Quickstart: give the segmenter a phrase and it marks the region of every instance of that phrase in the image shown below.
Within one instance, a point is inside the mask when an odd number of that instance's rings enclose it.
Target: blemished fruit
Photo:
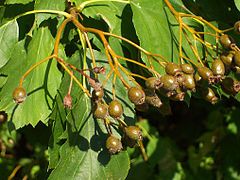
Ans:
[[[234,42],[233,38],[230,36],[226,34],[222,35],[221,35],[219,39],[219,40],[221,44],[225,49],[228,49],[232,46],[230,45],[234,43]]]
[[[19,104],[25,101],[25,100],[27,96],[26,90],[22,87],[17,87],[13,92],[13,98],[16,103]]]
[[[238,52],[235,52],[233,59],[234,59],[234,63],[238,66],[240,67],[240,51],[236,51]]]
[[[167,91],[171,91],[176,90],[179,85],[175,77],[171,75],[166,74],[161,77],[161,81],[163,84],[162,88]]]
[[[160,82],[160,78],[156,77],[149,77],[145,82],[146,88],[155,90],[159,89],[162,85],[161,80]]]
[[[121,140],[116,137],[112,135],[108,137],[106,141],[106,147],[108,150],[110,154],[114,154],[119,153],[122,149],[123,148],[122,145]]]
[[[104,95],[104,91],[103,88],[101,88],[97,90],[93,90],[92,95],[93,100],[97,101],[98,100],[102,99]]]
[[[162,104],[162,102],[155,92],[149,91],[144,92],[146,93],[146,103],[147,103],[152,106],[159,108]]]
[[[193,74],[194,73],[194,69],[192,65],[187,63],[183,64],[181,64],[181,68],[184,73],[189,74]]]
[[[129,126],[125,128],[125,132],[126,136],[127,136],[131,139],[137,141],[138,141],[142,140],[143,136],[142,138],[142,133],[139,127],[135,126]]]
[[[176,74],[182,71],[180,66],[177,64],[170,62],[169,64],[168,62],[165,68],[165,72],[169,75],[175,76]]]
[[[208,68],[204,66],[202,66],[197,69],[198,73],[202,78],[203,79],[208,81],[210,77],[214,76],[213,75],[213,72]]]
[[[225,73],[225,68],[224,63],[219,59],[217,59],[213,61],[211,69],[214,75],[218,75],[223,76]]]
[[[240,90],[240,82],[236,80],[231,79],[233,78],[227,77],[224,79],[223,80],[221,84],[221,86],[225,93],[226,92],[227,94],[236,95]]]
[[[104,104],[100,103],[98,103],[97,102],[96,107],[94,111],[94,117],[100,119],[105,119],[108,115],[108,106]]]
[[[136,105],[140,105],[144,103],[145,101],[145,94],[143,90],[137,87],[131,87],[130,89],[129,87],[128,93],[128,97],[130,101]]]
[[[122,116],[123,112],[123,108],[121,103],[117,100],[113,100],[113,102],[112,100],[108,107],[108,112],[111,117],[116,118],[120,118]]]

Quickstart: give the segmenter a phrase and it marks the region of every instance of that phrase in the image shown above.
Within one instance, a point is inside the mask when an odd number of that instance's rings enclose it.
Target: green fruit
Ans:
[[[103,98],[104,94],[104,92],[103,88],[101,88],[97,90],[93,90],[92,95],[93,100],[96,101],[97,101]]]
[[[137,141],[143,140],[142,139],[142,133],[139,127],[135,126],[129,126],[125,128],[125,132],[126,136],[127,136],[131,139]]]
[[[130,101],[136,105],[139,105],[144,103],[145,101],[145,94],[143,90],[139,88],[135,87],[131,87],[130,89],[129,87],[128,93],[128,97]]]
[[[193,74],[194,73],[194,69],[192,65],[187,63],[183,64],[181,64],[181,68],[184,73],[189,74]]]
[[[27,95],[26,90],[22,87],[17,87],[13,92],[13,98],[16,103],[19,104],[25,101]]]
[[[121,117],[123,113],[123,109],[122,105],[119,101],[115,100],[111,101],[111,102],[108,107],[108,111],[110,116],[114,118],[119,118]]]
[[[234,29],[236,33],[240,34],[240,21],[237,21],[234,25]]]
[[[238,52],[235,52],[233,59],[234,59],[234,63],[238,66],[240,67],[240,51],[236,51]]]
[[[222,35],[221,35],[219,40],[222,46],[226,49],[230,49],[232,43],[233,45],[234,41],[232,37],[226,34]]]
[[[237,81],[232,79],[233,78],[227,77],[224,79],[223,80],[221,84],[221,86],[225,93],[226,92],[227,94],[234,95],[235,95],[239,92],[240,88],[240,82]]]
[[[179,85],[175,77],[171,75],[166,74],[164,75],[160,78],[160,79],[163,84],[162,88],[167,91],[172,91],[177,89]]]
[[[8,116],[6,112],[4,111],[0,111],[0,124],[1,124],[7,121]]]
[[[165,67],[165,72],[169,75],[175,76],[176,74],[182,71],[180,66],[177,64],[170,62],[171,63],[167,63],[167,65]]]
[[[214,75],[218,75],[223,76],[225,73],[225,67],[222,61],[218,59],[217,59],[213,61],[212,66],[211,68]]]
[[[108,109],[107,105],[101,103],[97,103],[95,109],[94,113],[94,117],[100,119],[105,119],[108,115]]]
[[[110,154],[114,154],[119,153],[122,149],[123,148],[122,145],[121,140],[116,137],[112,135],[108,137],[106,141],[106,147],[108,150]]]
[[[203,79],[208,81],[210,77],[211,78],[213,76],[213,72],[208,68],[203,66],[201,67],[200,67],[197,69],[198,73],[202,78]]]
[[[206,88],[208,89],[203,90],[203,98],[207,101],[213,104],[217,103],[218,99],[215,94],[214,91],[210,88]]]
[[[183,88],[185,89],[195,91],[196,85],[195,80],[192,74],[186,74],[184,75]]]
[[[162,84],[159,78],[157,77],[149,77],[145,82],[146,88],[155,90],[159,89],[162,85]]]
[[[227,53],[223,53],[220,57],[220,58],[224,64],[228,67],[230,67],[232,65],[233,59],[234,54],[232,53],[231,52],[231,51]]]

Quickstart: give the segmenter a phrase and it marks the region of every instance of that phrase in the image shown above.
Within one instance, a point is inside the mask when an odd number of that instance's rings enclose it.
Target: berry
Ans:
[[[218,75],[223,76],[225,73],[225,67],[222,61],[218,59],[217,59],[213,61],[212,66],[211,68],[214,75]]]
[[[118,118],[122,116],[123,112],[123,108],[121,103],[119,101],[115,100],[111,101],[111,102],[108,107],[108,111],[110,116],[114,118]]]
[[[222,35],[221,35],[219,40],[220,40],[221,45],[226,49],[228,49],[232,46],[230,45],[234,43],[234,42],[233,38],[230,36],[226,34]]]
[[[236,51],[238,52],[235,52],[233,59],[234,57],[234,63],[238,66],[240,67],[240,51]]]
[[[8,116],[6,112],[4,111],[0,111],[0,124],[5,123],[3,122],[7,121]]]
[[[232,65],[234,53],[233,55],[232,51],[229,52],[225,53],[223,53],[220,57],[220,58],[225,65],[225,66],[230,67]],[[233,52],[235,53],[234,50]]]
[[[195,91],[196,85],[194,78],[192,74],[186,74],[184,75],[183,88],[185,89]]]
[[[146,103],[142,103],[144,104],[136,105],[135,104],[135,109],[138,111],[143,112],[147,112],[149,108],[149,105]]]
[[[168,62],[165,68],[165,72],[169,75],[175,76],[176,74],[182,71],[180,66],[177,64],[170,62],[169,64]]]
[[[148,103],[148,104],[158,108],[162,105],[162,101],[160,99],[154,91],[148,91],[144,92],[146,93],[146,103]]]
[[[170,97],[171,100],[176,101],[183,101],[185,97],[185,92],[177,92],[177,93],[171,96]]]
[[[240,89],[240,82],[237,81],[232,79],[233,78],[227,77],[224,79],[223,80],[221,84],[221,86],[225,93],[226,92],[227,94],[231,94],[234,95],[238,93]]]
[[[234,24],[234,28],[235,32],[238,32],[236,33],[240,34],[240,21],[238,21]]]
[[[145,101],[145,94],[143,90],[137,87],[131,87],[130,89],[129,87],[128,93],[128,97],[130,101],[136,105],[139,105],[144,103]]]
[[[100,119],[105,119],[108,115],[108,109],[107,105],[101,103],[97,103],[95,109],[94,113],[94,117]]]
[[[162,86],[162,84],[159,78],[157,77],[149,77],[145,82],[146,88],[151,89],[157,90],[158,89]]]
[[[17,87],[13,92],[13,98],[16,103],[19,104],[25,101],[27,95],[26,90],[22,87]]]
[[[200,67],[197,69],[198,73],[202,78],[203,79],[208,81],[210,77],[214,76],[213,75],[213,73],[209,68],[205,67],[201,66],[203,67]]]
[[[104,91],[103,88],[99,88],[101,89],[93,90],[92,95],[92,97],[94,101],[97,101],[102,99],[104,95]]]
[[[186,64],[181,64],[181,68],[184,73],[189,74],[193,74],[194,73],[194,69],[191,64],[185,63]]]
[[[114,154],[119,153],[122,149],[123,148],[122,145],[121,140],[116,137],[112,135],[108,137],[106,141],[106,147],[108,150],[110,154]]]
[[[178,86],[179,86],[177,81],[175,77],[171,75],[166,74],[161,77],[161,81],[163,84],[162,88],[167,91],[171,91],[176,90]]]
[[[137,141],[143,140],[142,139],[142,133],[139,127],[135,126],[129,126],[125,128],[125,132],[126,136],[127,136],[131,139]]]
[[[203,97],[204,99],[212,104],[213,104],[217,103],[218,99],[215,94],[213,90],[210,88],[206,88],[208,89],[204,89],[202,93],[203,93]]]

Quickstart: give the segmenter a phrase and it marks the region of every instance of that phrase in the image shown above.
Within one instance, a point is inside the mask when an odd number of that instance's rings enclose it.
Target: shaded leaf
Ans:
[[[34,0],[5,0],[5,4],[26,4],[31,2]]]

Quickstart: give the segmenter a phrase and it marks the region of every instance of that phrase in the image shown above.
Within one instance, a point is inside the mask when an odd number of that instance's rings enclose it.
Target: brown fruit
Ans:
[[[234,25],[234,29],[236,33],[240,34],[240,21],[237,21]]]
[[[94,117],[100,119],[105,119],[108,115],[108,109],[107,105],[101,103],[97,103],[94,111]]]
[[[122,105],[119,101],[115,100],[111,101],[111,102],[108,107],[108,111],[110,116],[114,118],[119,118],[121,117],[123,113],[123,109]]]
[[[139,127],[135,126],[129,126],[125,128],[125,132],[126,136],[127,136],[131,139],[137,141],[142,140],[142,133]]]
[[[225,53],[223,53],[220,57],[220,58],[225,65],[225,66],[230,67],[232,65],[234,53],[233,55],[232,51],[229,52]]]
[[[157,77],[149,77],[145,82],[146,88],[155,90],[159,89],[162,85],[162,84],[159,78]]]
[[[188,90],[195,91],[196,85],[195,80],[192,74],[186,74],[184,75],[183,88]]]
[[[171,75],[166,74],[161,77],[161,81],[163,84],[162,88],[167,91],[172,91],[177,89],[179,85],[175,77]]]
[[[221,84],[221,86],[225,93],[226,92],[227,94],[236,95],[240,90],[240,82],[237,81],[232,79],[233,78],[227,77],[224,79],[223,80]]]
[[[215,94],[213,90],[210,88],[206,88],[208,89],[203,90],[203,97],[204,99],[212,104],[213,104],[217,103],[218,99]]]
[[[203,79],[209,81],[209,78],[213,76],[213,73],[209,68],[202,66],[197,69],[198,73],[202,78]]]
[[[226,34],[222,35],[221,35],[219,40],[221,44],[225,49],[228,49],[232,46],[230,45],[234,43],[234,39],[230,36]]]
[[[128,97],[130,101],[136,105],[139,105],[144,103],[145,101],[145,94],[143,90],[137,87],[131,87],[130,89],[129,87],[128,93]]]
[[[13,98],[16,103],[19,104],[25,101],[25,100],[27,96],[26,90],[22,87],[17,87],[13,92]]]
[[[234,63],[238,66],[240,67],[240,51],[236,51],[233,58],[234,59]]]
[[[102,99],[104,95],[104,91],[103,88],[99,88],[101,89],[93,90],[92,95],[92,97],[94,101],[97,101]]]
[[[222,61],[218,59],[217,59],[213,61],[211,69],[212,69],[213,75],[215,75],[218,76],[216,75],[224,76],[225,72],[225,67]]]
[[[187,63],[183,64],[181,64],[181,68],[184,73],[189,74],[193,74],[194,73],[194,69],[192,65]]]
[[[112,135],[108,137],[106,141],[106,147],[108,150],[110,154],[114,154],[119,153],[122,149],[123,148],[122,145],[121,140],[116,137]]]
[[[162,101],[160,99],[154,91],[148,91],[144,92],[146,93],[146,103],[148,103],[148,104],[158,108],[162,105]]]
[[[182,71],[180,66],[177,64],[171,62],[167,63],[167,64],[165,68],[165,72],[169,75],[175,76],[176,74]]]

